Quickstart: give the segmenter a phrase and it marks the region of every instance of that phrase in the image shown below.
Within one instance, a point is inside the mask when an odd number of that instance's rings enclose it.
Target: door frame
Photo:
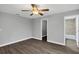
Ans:
[[[66,24],[65,26],[65,20],[67,19],[71,19],[76,18],[76,44],[78,48],[78,22],[79,18],[78,20],[79,15],[73,15],[71,16],[65,16],[64,19],[64,42],[65,46],[66,44],[65,32],[65,28]]]
[[[47,38],[48,36],[48,20],[44,18],[45,19],[41,19],[41,40],[42,38],[42,26],[43,24],[42,25],[43,20],[46,20],[47,22]]]

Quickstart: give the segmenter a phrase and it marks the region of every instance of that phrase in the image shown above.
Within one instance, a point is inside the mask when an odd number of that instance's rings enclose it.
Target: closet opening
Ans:
[[[42,41],[47,41],[47,20],[42,20]]]

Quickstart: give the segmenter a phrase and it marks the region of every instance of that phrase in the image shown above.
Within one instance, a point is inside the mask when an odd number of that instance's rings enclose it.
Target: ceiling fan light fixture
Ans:
[[[38,11],[33,11],[33,14],[38,14]]]
[[[32,14],[30,14],[31,16],[34,15],[34,14],[43,16],[43,15],[45,11],[49,11],[49,9],[42,9],[44,8],[40,9],[36,4],[31,4],[32,8],[31,10]],[[28,11],[30,10],[21,10],[24,12]]]

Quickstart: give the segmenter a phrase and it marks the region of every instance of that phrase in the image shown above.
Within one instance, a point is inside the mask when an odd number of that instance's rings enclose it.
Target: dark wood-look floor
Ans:
[[[65,53],[69,54],[74,53],[79,53],[79,52],[76,52],[71,49],[67,47],[55,44],[47,42],[40,40],[33,39],[30,39],[17,43],[6,46],[0,48],[0,53],[3,54],[67,54]]]

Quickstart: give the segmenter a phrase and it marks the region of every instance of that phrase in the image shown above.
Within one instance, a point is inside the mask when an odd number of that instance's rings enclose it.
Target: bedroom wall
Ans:
[[[41,40],[42,34],[42,25],[41,21],[44,19],[46,19],[48,21],[47,24],[47,33],[48,37],[47,37],[49,42],[60,44],[64,44],[64,16],[76,15],[79,14],[79,10],[72,10],[74,11],[65,12],[52,15],[40,18],[32,19],[25,18],[18,16],[5,13],[0,12],[0,45],[16,41],[22,40],[24,38],[28,38],[33,37]]]
[[[31,24],[32,26],[32,21],[30,19],[21,17],[19,16],[6,13],[4,13],[0,12],[0,45],[1,45],[13,42],[18,41],[20,41],[26,38],[27,39],[32,37],[32,27]]]
[[[32,36],[37,39],[41,40],[42,35],[42,31],[41,28],[42,30],[41,24],[42,24],[40,19],[32,19]]]
[[[41,35],[41,33],[40,32],[41,30],[40,29],[42,28],[40,26],[41,26],[40,24],[42,24],[40,22],[41,20],[44,19],[44,18],[47,19],[49,21],[47,22],[47,35],[49,36],[47,38],[49,38],[47,39],[50,42],[59,44],[64,45],[64,16],[71,16],[71,15],[76,15],[79,14],[79,10],[73,10],[74,11],[62,12],[63,13],[53,14],[49,16],[43,17],[42,18],[37,18],[37,19],[35,19],[34,23],[36,25],[35,28],[33,29],[36,34],[34,34],[35,36],[41,38],[40,34]],[[38,34],[38,36],[36,36]],[[37,22],[39,22],[37,23]],[[36,32],[36,31],[38,31]],[[38,23],[39,23],[39,24]]]

